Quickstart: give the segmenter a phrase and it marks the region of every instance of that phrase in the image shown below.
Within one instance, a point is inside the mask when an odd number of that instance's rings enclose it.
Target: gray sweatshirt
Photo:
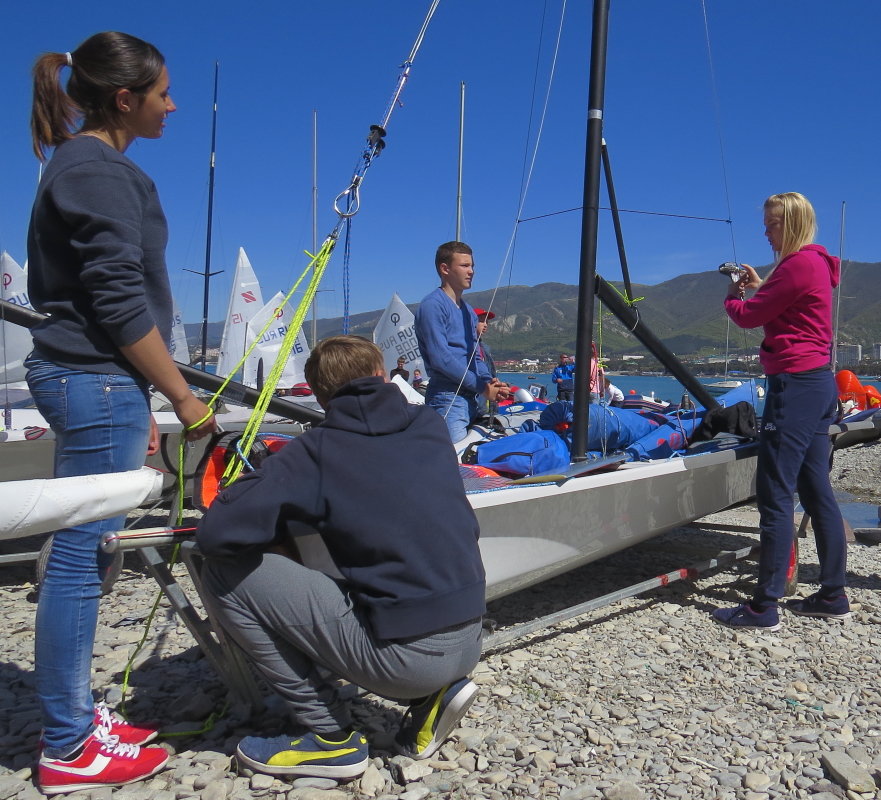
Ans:
[[[167,226],[154,182],[125,155],[92,136],[79,136],[58,146],[43,175],[33,208],[28,238],[28,290],[34,309],[52,316],[32,330],[37,355],[61,366],[89,372],[137,375],[118,348],[135,343],[156,326],[167,344],[170,339],[172,301],[165,261]]]

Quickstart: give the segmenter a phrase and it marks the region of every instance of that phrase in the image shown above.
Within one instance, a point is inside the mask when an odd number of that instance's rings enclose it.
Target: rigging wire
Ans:
[[[706,0],[701,0],[701,5],[704,27],[706,47],[718,141],[720,162],[730,232],[733,261],[738,264],[735,227],[733,219],[730,188],[726,158],[720,101],[711,40]],[[724,376],[727,380],[729,367],[729,345],[731,326],[731,318],[726,314],[726,331]],[[744,328],[741,332],[742,349],[747,350],[748,344],[747,332]]]
[[[514,225],[502,260],[497,275],[495,285],[485,310],[491,311],[501,284],[506,264],[508,264],[515,244],[519,219],[524,207],[529,187],[534,170],[545,122],[558,59],[566,10],[567,0],[562,0],[560,17],[544,101],[536,138],[523,185],[521,191]],[[468,363],[457,388],[457,395],[461,389],[469,369],[477,355],[480,341],[476,338],[470,355]]]
[[[846,203],[842,200],[841,207],[839,249],[839,258],[841,266],[841,276],[839,280],[839,284],[835,289],[835,308],[833,330],[833,344],[831,358],[833,372],[837,370],[837,360],[839,327],[841,295],[841,287],[843,282],[844,262],[845,234],[846,212]]]

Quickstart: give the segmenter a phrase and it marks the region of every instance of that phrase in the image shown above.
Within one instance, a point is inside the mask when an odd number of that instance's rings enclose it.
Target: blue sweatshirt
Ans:
[[[139,167],[118,151],[93,136],[78,136],[58,146],[43,175],[35,199],[28,236],[29,296],[35,309],[52,317],[31,329],[37,354],[59,365],[90,372],[137,375],[132,366],[122,355],[118,347],[135,343],[156,326],[167,344],[171,334],[172,301],[165,261],[167,226],[154,183]]]
[[[464,396],[481,394],[492,379],[485,363],[475,350],[477,318],[472,308],[462,299],[459,307],[441,288],[437,288],[422,300],[415,316],[415,329],[420,350],[429,378],[429,393],[434,394],[440,391],[457,392]]]
[[[245,550],[264,549],[286,536],[320,533],[356,604],[364,608],[375,634],[384,640],[420,636],[480,617],[485,609],[485,576],[478,546],[479,526],[465,493],[446,425],[432,408],[408,404],[397,387],[373,376],[349,382],[332,399],[324,422],[287,444],[254,472],[245,475],[219,494],[197,527],[197,542],[207,556],[232,558]]]

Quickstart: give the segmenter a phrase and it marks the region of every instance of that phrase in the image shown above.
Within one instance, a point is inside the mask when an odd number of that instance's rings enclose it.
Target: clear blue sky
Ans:
[[[343,0],[265,0],[249,3],[154,0],[148,4],[101,0],[77,4],[49,0],[34,6],[6,1],[0,7],[0,97],[0,247],[23,263],[28,217],[38,170],[29,143],[30,66],[39,52],[72,50],[92,32],[117,28],[154,42],[166,55],[177,110],[160,141],[138,141],[128,152],[156,181],[170,223],[168,264],[179,305],[189,323],[201,319],[202,279],[181,270],[204,265],[213,62],[221,62],[212,268],[226,271],[212,280],[211,321],[222,318],[237,248],[246,248],[268,297],[291,284],[311,243],[311,114],[319,114],[319,239],[335,226],[332,198],[348,184],[370,124],[380,120],[429,5],[428,0],[389,0],[376,4]],[[738,260],[763,265],[771,257],[761,228],[761,200],[774,191],[800,190],[814,201],[820,220],[820,241],[838,253],[841,203],[847,202],[846,258],[881,262],[879,168],[881,3],[858,0],[707,0],[716,92],[712,87],[700,0],[612,0],[605,124],[620,207],[673,214],[727,218],[731,212]],[[581,218],[573,213],[521,225],[512,262],[499,277],[517,209],[531,107],[541,106],[561,0],[441,0],[388,131],[387,149],[368,172],[352,237],[351,310],[383,308],[394,290],[407,302],[416,302],[434,286],[433,249],[454,235],[460,80],[467,84],[464,174],[464,238],[476,248],[475,289],[550,281],[576,283]],[[569,0],[556,77],[524,217],[580,206],[582,197],[590,3]],[[711,268],[734,257],[730,225],[627,214],[624,229],[633,279],[645,284]],[[338,247],[319,299],[320,317],[341,314],[342,247]],[[598,262],[601,273],[614,280],[619,274],[608,214],[602,214]],[[724,152],[729,194],[725,190],[720,149]]]

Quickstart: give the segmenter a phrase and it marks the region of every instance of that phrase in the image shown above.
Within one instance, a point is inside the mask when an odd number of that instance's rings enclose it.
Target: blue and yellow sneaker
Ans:
[[[395,739],[398,751],[403,754],[417,760],[428,758],[435,752],[464,716],[473,701],[478,690],[477,686],[467,677],[463,677],[422,700],[411,703]]]
[[[361,732],[355,731],[342,741],[328,741],[318,734],[310,732],[296,738],[288,736],[264,737],[247,737],[241,740],[236,751],[237,759],[241,765],[262,773],[278,776],[306,776],[342,779],[359,777],[366,769],[368,764],[368,742]]]

